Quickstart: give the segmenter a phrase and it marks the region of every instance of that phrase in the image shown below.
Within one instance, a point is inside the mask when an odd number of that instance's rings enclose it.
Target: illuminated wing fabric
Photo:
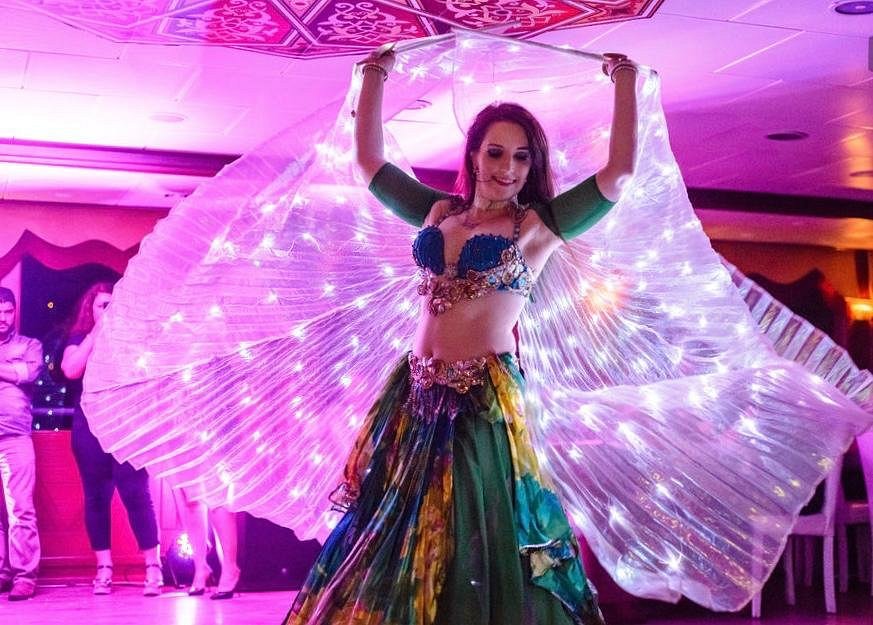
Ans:
[[[607,570],[625,588],[639,595],[676,600],[681,594],[717,610],[743,606],[772,570],[799,509],[856,432],[869,425],[873,384],[841,351],[737,275],[738,290],[695,219],[669,146],[656,75],[646,72],[639,79],[641,160],[632,186],[606,219],[559,251],[544,272],[520,324],[522,365],[526,371],[542,463],[557,483],[569,512]],[[250,511],[309,536],[323,538],[336,519],[329,500],[356,432],[389,369],[408,348],[419,306],[410,251],[413,231],[375,202],[357,180],[351,162],[352,116],[358,84],[353,84],[348,96],[229,167],[176,208],[144,242],[116,291],[86,374],[84,406],[92,428],[106,449],[179,485],[191,486],[208,505]],[[386,92],[386,118],[403,119],[415,99],[448,93],[462,129],[480,108],[496,99],[520,102],[538,115],[552,141],[553,161],[562,186],[581,180],[605,162],[612,89],[595,64],[565,50],[458,33],[401,52]],[[390,144],[390,159],[403,165],[398,146]]]

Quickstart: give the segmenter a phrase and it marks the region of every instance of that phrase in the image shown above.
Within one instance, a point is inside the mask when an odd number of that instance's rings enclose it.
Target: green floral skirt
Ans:
[[[604,621],[578,558],[578,545],[557,496],[540,471],[525,423],[522,377],[512,354],[486,358],[484,382],[463,393],[443,384],[425,385],[412,381],[409,366],[405,360],[395,370],[367,418],[345,469],[345,481],[336,500],[347,510],[326,543],[284,622],[288,625],[600,625]]]

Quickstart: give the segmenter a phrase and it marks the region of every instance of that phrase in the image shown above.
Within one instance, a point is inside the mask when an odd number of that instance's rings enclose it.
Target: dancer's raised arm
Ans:
[[[398,217],[418,228],[422,225],[434,204],[451,195],[432,188],[419,182],[385,159],[382,120],[383,85],[394,65],[394,54],[392,49],[381,46],[359,63],[362,74],[362,84],[355,116],[355,143],[357,163],[371,192]]]
[[[637,155],[638,146],[637,135],[636,65],[622,54],[604,54],[603,70],[615,83],[615,99],[607,163],[594,175],[562,193],[549,202],[549,210],[541,209],[540,216],[553,234],[563,240],[569,240],[585,232],[603,218],[620,198],[623,188],[633,176]]]
[[[637,105],[635,89],[637,66],[623,55],[609,53],[604,55],[603,71],[615,82],[614,108],[611,128],[608,160],[606,164],[596,175],[597,185],[605,197],[613,202],[618,200],[624,186],[632,177],[637,157]]]
[[[355,116],[355,137],[356,159],[368,185],[385,162],[382,123],[382,111],[383,85],[393,67],[395,59],[392,48],[379,47],[358,64],[362,75],[362,84]]]

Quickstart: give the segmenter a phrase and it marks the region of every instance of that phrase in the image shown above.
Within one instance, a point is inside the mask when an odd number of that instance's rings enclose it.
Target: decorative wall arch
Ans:
[[[29,230],[25,230],[15,244],[0,259],[0,277],[6,276],[20,263],[25,256],[30,256],[46,266],[58,270],[67,269],[89,263],[100,264],[110,268],[119,273],[123,273],[129,259],[135,255],[139,248],[137,244],[125,250],[121,250],[104,241],[96,240],[88,240],[69,247],[58,246],[41,238]]]

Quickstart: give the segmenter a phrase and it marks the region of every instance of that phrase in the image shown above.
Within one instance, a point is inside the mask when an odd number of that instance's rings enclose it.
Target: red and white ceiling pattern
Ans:
[[[357,54],[386,42],[439,34],[456,27],[478,30],[503,27],[502,34],[522,38],[529,38],[548,31],[648,17],[653,15],[663,0],[217,0],[18,0],[19,4],[43,12],[64,22],[118,42],[169,44],[209,44],[236,47],[298,58]]]

